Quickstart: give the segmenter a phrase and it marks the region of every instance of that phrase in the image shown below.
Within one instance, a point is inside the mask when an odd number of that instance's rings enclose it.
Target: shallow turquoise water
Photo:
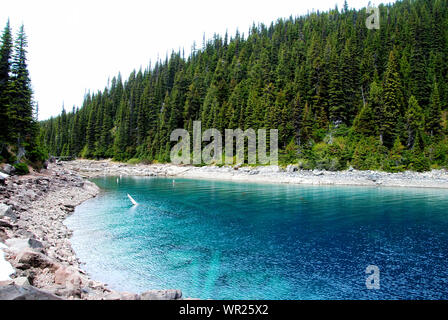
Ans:
[[[178,179],[146,178],[122,178],[117,184],[117,178],[93,179],[103,190],[100,196],[81,205],[65,223],[75,232],[71,244],[93,278],[107,283],[116,290],[140,292],[150,289],[181,288],[185,296],[206,299],[448,299],[448,190],[425,189],[301,186],[273,185]],[[366,268],[371,264],[380,268],[380,290],[366,290]],[[131,194],[141,205],[132,208],[127,193]]]

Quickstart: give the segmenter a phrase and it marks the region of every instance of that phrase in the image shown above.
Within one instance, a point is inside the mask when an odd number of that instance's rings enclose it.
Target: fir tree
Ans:
[[[27,66],[26,52],[27,44],[27,38],[24,31],[24,26],[22,25],[19,30],[16,40],[11,72],[12,83],[11,84],[11,92],[12,100],[9,105],[9,116],[10,130],[12,138],[16,140],[19,148],[28,146],[32,142],[35,137],[34,125],[31,83]]]
[[[390,147],[392,146],[398,133],[398,121],[403,108],[403,97],[400,77],[398,71],[397,62],[395,56],[395,51],[390,51],[389,59],[384,79],[383,92],[384,114],[380,129],[382,136],[382,140],[385,146]]]
[[[431,93],[430,103],[427,115],[427,119],[426,123],[428,132],[432,136],[436,136],[440,134],[442,130],[442,111],[440,98],[438,86],[437,82],[434,82],[432,94]]]
[[[9,121],[8,108],[12,101],[9,90],[10,85],[10,81],[11,59],[13,46],[12,43],[12,38],[9,20],[8,20],[1,39],[0,56],[0,122],[2,125],[3,130],[0,130],[0,143],[8,142],[9,134]]]
[[[406,112],[406,117],[408,137],[408,148],[413,149],[417,137],[423,132],[424,128],[424,116],[422,108],[419,105],[415,97],[411,96],[409,100],[407,114]]]

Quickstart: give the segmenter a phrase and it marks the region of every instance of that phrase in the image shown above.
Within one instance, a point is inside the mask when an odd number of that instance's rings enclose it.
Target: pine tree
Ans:
[[[408,137],[408,148],[413,149],[417,137],[423,132],[424,128],[424,116],[422,108],[419,105],[415,97],[411,96],[409,100],[407,114],[406,112],[406,117]]]
[[[122,101],[120,102],[118,120],[117,118],[116,127],[117,129],[114,142],[114,155],[117,160],[125,160],[130,156],[127,154],[127,150],[129,135],[129,109],[126,97],[123,97]]]
[[[11,72],[12,76],[11,91],[12,100],[9,105],[10,130],[12,138],[16,140],[20,155],[22,147],[29,147],[36,135],[33,115],[34,113],[33,109],[31,83],[27,66],[26,50],[27,46],[27,38],[24,31],[24,26],[22,25],[19,30],[16,40]]]
[[[307,146],[309,142],[311,138],[312,140],[313,124],[314,126],[313,119],[311,109],[308,104],[309,103],[306,103],[303,109],[299,131],[299,145],[307,147]]]
[[[374,132],[375,130],[376,134],[380,141],[383,141],[383,130],[382,132],[383,126],[382,126],[384,119],[384,104],[382,98],[382,89],[380,85],[374,80],[371,85],[369,94],[368,103],[370,109],[372,110],[373,114]]]
[[[86,135],[86,151],[83,156],[86,157],[93,157],[95,153],[96,141],[96,126],[95,128],[96,120],[96,111],[93,107],[90,111],[88,121]]]
[[[0,56],[0,122],[2,125],[3,130],[0,130],[0,144],[8,141],[9,135],[9,119],[8,108],[11,103],[12,99],[9,92],[10,82],[11,59],[12,53],[12,38],[9,20],[8,20],[1,39]]]
[[[353,127],[355,132],[364,136],[375,136],[377,133],[377,129],[375,119],[375,114],[373,110],[368,103],[361,110],[357,117],[355,119]]]
[[[395,52],[391,50],[388,63],[384,78],[383,93],[384,113],[380,129],[383,144],[388,147],[392,147],[393,144],[398,133],[398,121],[403,108],[403,97],[400,77],[398,71],[397,62],[395,56]]]
[[[395,172],[399,172],[403,171],[405,167],[403,164],[403,155],[405,148],[402,144],[399,137],[397,137],[392,148],[390,152],[389,158],[392,163],[390,169],[391,171]]]
[[[429,109],[428,109],[426,125],[427,125],[427,130],[431,136],[436,136],[440,134],[442,130],[442,111],[440,98],[438,86],[437,82],[434,82],[432,94],[431,95]]]

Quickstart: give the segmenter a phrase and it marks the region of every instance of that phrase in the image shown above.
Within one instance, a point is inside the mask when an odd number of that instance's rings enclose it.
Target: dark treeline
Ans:
[[[193,120],[202,120],[202,128],[231,129],[279,129],[279,146],[283,151],[281,157],[282,163],[299,163],[302,167],[341,170],[351,165],[359,169],[377,169],[395,171],[408,169],[421,171],[448,165],[448,149],[446,119],[446,108],[448,104],[448,8],[446,0],[403,0],[392,5],[380,6],[380,30],[369,30],[366,26],[367,13],[365,9],[357,11],[347,7],[279,21],[268,26],[254,24],[247,37],[237,32],[233,37],[215,35],[213,39],[204,42],[200,51],[194,48],[187,59],[180,51],[144,70],[134,71],[124,83],[119,74],[102,92],[87,95],[81,107],[41,123],[41,138],[53,155],[74,155],[89,158],[112,158],[122,161],[133,159],[168,162],[172,144],[169,140],[172,129],[183,128],[192,131]]]
[[[2,34],[0,45],[0,121],[1,125],[0,134],[0,163],[7,162],[14,164],[20,173],[28,171],[27,166],[20,161],[27,162],[38,168],[46,158],[45,152],[39,147],[37,138],[39,133],[39,126],[37,120],[37,108],[32,99],[32,94],[31,83],[27,66],[26,50],[27,46],[27,38],[25,34],[23,24],[20,28],[14,41],[12,32],[9,20]]]

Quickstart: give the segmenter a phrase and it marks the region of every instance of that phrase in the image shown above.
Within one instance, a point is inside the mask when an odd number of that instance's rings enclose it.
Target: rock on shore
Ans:
[[[33,299],[52,300],[56,299],[115,300],[139,300],[148,297],[153,300],[164,299],[181,299],[182,293],[177,290],[175,294],[170,290],[158,292],[151,291],[141,295],[126,292],[122,293],[111,290],[105,285],[93,280],[82,270],[69,241],[71,233],[63,223],[66,217],[71,214],[76,206],[98,194],[99,190],[97,186],[59,165],[51,164],[48,170],[21,177],[13,176],[5,178],[0,188],[0,243],[4,244],[0,249],[0,253],[13,268],[13,272],[0,282],[0,299]]]

